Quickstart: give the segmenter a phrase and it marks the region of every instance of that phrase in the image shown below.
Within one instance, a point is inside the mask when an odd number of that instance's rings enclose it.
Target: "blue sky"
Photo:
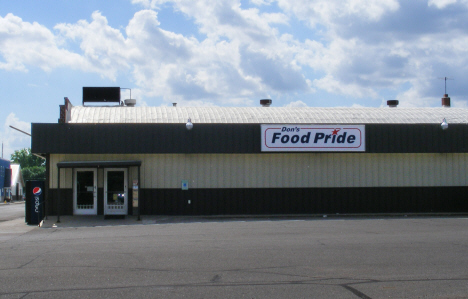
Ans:
[[[64,0],[0,0],[0,140],[3,144],[3,157],[8,159],[15,150],[30,146],[30,138],[8,127],[12,125],[29,132],[31,122],[56,123],[59,116],[59,106],[67,96],[74,105],[82,105],[82,86],[116,86],[132,89],[132,95],[140,106],[163,106],[176,102],[181,106],[258,106],[259,99],[272,98],[273,106],[348,107],[384,107],[387,100],[398,99],[404,107],[438,107],[444,91],[443,77],[450,77],[447,89],[454,107],[466,107],[468,103],[466,77],[468,73],[468,0],[415,0],[409,1],[387,0],[171,0],[82,0],[78,1]],[[123,89],[121,98],[128,98],[129,91]]]

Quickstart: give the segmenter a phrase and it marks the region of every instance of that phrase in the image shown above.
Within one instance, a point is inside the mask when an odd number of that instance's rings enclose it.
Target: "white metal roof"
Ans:
[[[312,123],[319,124],[323,123],[344,124],[395,123],[415,124],[420,123],[441,123],[444,118],[450,123],[468,123],[468,108],[387,108],[342,108],[288,107],[127,107],[123,106],[109,107],[94,107],[72,106],[70,123],[186,123],[189,117],[194,124],[199,123],[255,123],[268,124],[272,123],[285,124]]]

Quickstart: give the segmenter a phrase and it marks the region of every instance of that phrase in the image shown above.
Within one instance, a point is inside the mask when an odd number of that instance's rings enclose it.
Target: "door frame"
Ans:
[[[95,168],[76,168],[74,169],[73,170],[73,214],[76,215],[97,215],[97,169]],[[92,171],[93,173],[93,190],[94,188],[93,195],[93,209],[78,209],[77,206],[77,173],[79,172],[83,172],[85,171]]]
[[[128,168],[104,168],[104,215],[128,215]],[[108,192],[108,172],[112,172],[113,171],[123,171],[124,173],[124,205],[123,209],[109,209],[108,206],[107,202],[108,198],[107,194]]]

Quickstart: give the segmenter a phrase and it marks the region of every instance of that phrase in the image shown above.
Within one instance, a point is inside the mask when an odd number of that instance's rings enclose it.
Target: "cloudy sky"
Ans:
[[[9,159],[12,151],[30,146],[30,137],[8,128],[12,125],[28,132],[32,122],[56,123],[63,98],[68,97],[74,105],[82,105],[82,86],[117,86],[131,89],[132,96],[143,106],[162,106],[177,102],[181,106],[258,106],[259,99],[272,98],[273,106],[350,107],[354,106],[381,107],[390,99],[398,99],[401,106],[438,107],[444,92],[444,77],[448,77],[447,90],[455,107],[468,107],[468,85],[466,79],[468,72],[468,0],[196,0],[40,0],[0,0],[0,140],[3,144],[3,157]],[[122,98],[129,98],[129,90],[122,90]]]

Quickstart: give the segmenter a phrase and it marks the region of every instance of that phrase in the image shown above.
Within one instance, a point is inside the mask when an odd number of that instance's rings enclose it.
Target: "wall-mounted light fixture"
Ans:
[[[448,124],[445,118],[444,117],[442,124],[441,122],[441,126],[442,130],[444,130],[448,129]]]
[[[186,124],[187,131],[188,130],[192,130],[193,128],[193,123],[192,123],[190,118],[189,118]]]

